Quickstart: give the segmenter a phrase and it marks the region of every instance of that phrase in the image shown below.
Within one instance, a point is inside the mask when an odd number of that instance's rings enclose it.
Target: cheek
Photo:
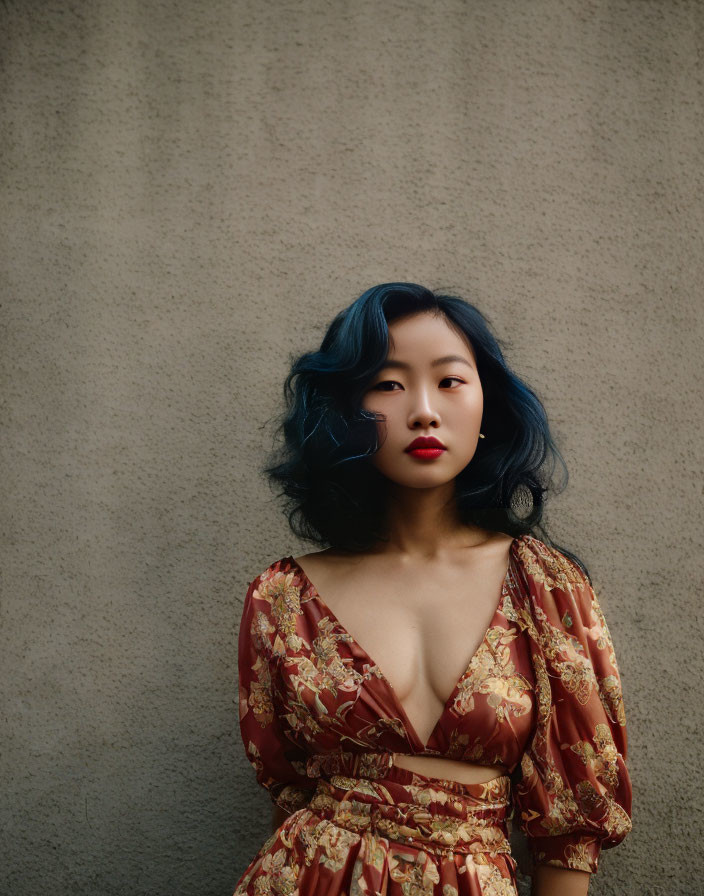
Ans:
[[[468,396],[463,406],[463,413],[469,425],[474,425],[479,417],[479,420],[481,418],[483,411],[483,397],[481,393],[475,393],[474,395]]]

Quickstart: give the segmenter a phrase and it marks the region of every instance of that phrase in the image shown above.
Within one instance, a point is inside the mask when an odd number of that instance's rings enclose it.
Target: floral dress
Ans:
[[[601,849],[616,846],[631,829],[631,784],[626,765],[627,738],[620,680],[611,638],[594,590],[578,565],[531,535],[515,537],[498,606],[481,643],[446,702],[427,743],[423,744],[382,670],[346,630],[291,555],[275,562],[250,583],[244,603],[239,639],[239,720],[245,753],[273,802],[290,814],[262,846],[238,882],[234,895],[276,893],[285,896],[375,896],[516,896],[516,866],[508,843],[511,823],[523,829],[535,862],[595,873]],[[507,768],[510,774],[472,785],[422,775],[392,764],[395,754],[426,755]]]

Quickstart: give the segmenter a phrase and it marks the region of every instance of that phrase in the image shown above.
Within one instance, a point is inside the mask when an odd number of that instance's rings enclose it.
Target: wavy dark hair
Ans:
[[[531,533],[575,561],[589,578],[588,570],[576,555],[552,541],[544,525],[543,512],[547,491],[560,492],[567,486],[568,469],[551,436],[545,409],[534,391],[510,369],[484,315],[473,305],[458,296],[437,293],[414,283],[392,282],[371,287],[332,320],[319,348],[294,358],[284,386],[285,409],[278,420],[278,433],[284,437],[262,471],[280,492],[291,529],[300,538],[344,552],[360,552],[385,539],[387,480],[367,459],[379,448],[377,420],[384,419],[360,407],[364,392],[387,358],[389,343],[388,325],[394,320],[424,311],[444,316],[448,324],[467,339],[474,351],[484,398],[481,430],[486,438],[479,441],[473,458],[455,479],[455,498],[461,522],[512,536]],[[555,467],[560,466],[564,477],[559,484],[554,481]]]

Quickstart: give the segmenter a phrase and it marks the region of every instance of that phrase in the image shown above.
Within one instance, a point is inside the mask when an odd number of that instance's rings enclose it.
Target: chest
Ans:
[[[424,743],[454,689],[483,642],[500,605],[507,572],[508,558],[499,556],[491,561],[473,566],[445,564],[404,569],[376,564],[349,566],[317,564],[304,561],[311,570],[306,573],[323,610],[328,612],[380,669]]]

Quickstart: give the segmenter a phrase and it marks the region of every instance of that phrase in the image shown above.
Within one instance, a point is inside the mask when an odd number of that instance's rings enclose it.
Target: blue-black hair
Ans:
[[[535,392],[510,369],[486,319],[476,307],[458,296],[436,293],[415,283],[391,282],[369,288],[332,320],[318,350],[307,352],[294,359],[284,385],[285,410],[279,421],[284,443],[262,470],[286,500],[286,512],[292,531],[300,538],[344,552],[361,552],[387,537],[385,523],[387,480],[367,459],[378,449],[377,415],[361,408],[362,397],[388,356],[390,322],[421,311],[443,315],[450,326],[466,337],[473,348],[484,397],[481,430],[486,438],[479,441],[473,458],[455,479],[455,499],[462,522],[513,536],[529,533],[562,551],[589,574],[579,557],[552,542],[544,526],[543,515],[546,492],[563,490],[568,481],[567,467],[551,435],[545,410]],[[563,471],[563,481],[557,485],[553,479],[556,465]]]

